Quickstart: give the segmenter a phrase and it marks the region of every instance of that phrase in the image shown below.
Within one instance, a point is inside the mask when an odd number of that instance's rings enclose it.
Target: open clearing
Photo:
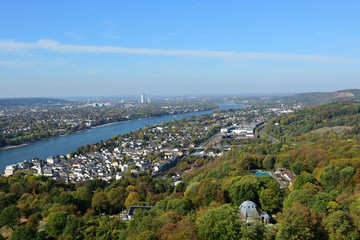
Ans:
[[[353,127],[347,126],[337,126],[333,127],[325,127],[311,131],[313,133],[326,133],[330,131],[334,131],[334,132],[338,133],[342,132],[346,130],[349,130]]]

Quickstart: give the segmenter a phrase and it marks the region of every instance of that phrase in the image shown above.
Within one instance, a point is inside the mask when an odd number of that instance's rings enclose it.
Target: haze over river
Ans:
[[[199,115],[212,113],[212,111],[204,111],[202,112],[197,112],[154,118],[142,119],[125,122],[121,122],[90,129],[85,131],[73,133],[71,134],[33,143],[28,145],[9,149],[0,150],[0,172],[4,172],[6,166],[35,158],[45,159],[49,156],[56,155],[63,155],[76,150],[79,146],[91,143],[96,143],[102,140],[106,140],[114,136],[115,136],[142,128],[143,128],[147,125],[159,124],[173,120],[180,119],[187,116],[199,116]],[[239,108],[244,106],[238,105],[219,104],[221,109]]]

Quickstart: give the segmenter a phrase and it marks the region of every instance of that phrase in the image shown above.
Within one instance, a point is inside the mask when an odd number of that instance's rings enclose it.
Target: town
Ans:
[[[67,182],[73,182],[84,181],[98,178],[108,181],[112,179],[122,179],[126,173],[139,174],[149,174],[157,176],[176,165],[179,160],[189,155],[213,156],[212,157],[220,156],[230,148],[226,143],[226,138],[244,139],[257,137],[256,128],[263,124],[264,120],[257,111],[240,109],[235,112],[229,113],[225,111],[220,111],[195,117],[190,117],[144,128],[130,133],[114,137],[104,142],[79,147],[76,151],[65,156],[50,156],[44,160],[36,158],[12,165],[7,166],[5,170],[5,176],[10,176],[19,170],[30,170],[36,175],[44,175],[56,179],[61,179]]]
[[[123,99],[110,99],[74,100],[48,99],[48,101],[41,99],[32,104],[22,105],[22,100],[0,100],[0,148],[30,143],[75,132],[110,123],[121,122],[138,119],[164,116],[211,110],[216,109],[218,105],[188,98],[155,98],[152,100],[148,97],[147,101],[135,98]]]

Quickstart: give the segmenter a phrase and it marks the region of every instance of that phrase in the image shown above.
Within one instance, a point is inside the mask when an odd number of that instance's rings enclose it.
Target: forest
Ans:
[[[168,172],[164,178],[154,178],[145,174],[136,177],[130,173],[126,173],[124,179],[108,182],[99,179],[75,183],[68,183],[53,180],[44,176],[33,176],[23,171],[19,171],[12,177],[0,177],[0,238],[21,239],[208,239],[360,239],[360,223],[360,102],[352,101],[345,101],[310,108],[271,119],[263,129],[266,133],[279,139],[280,143],[272,143],[264,135],[240,145],[234,146],[223,156],[215,158],[189,155],[181,160],[175,168]],[[252,201],[272,216],[273,222],[265,226],[262,222],[248,223],[239,218],[239,205],[246,200]],[[270,176],[257,177],[250,171],[254,169],[270,169],[285,168],[296,174],[296,181],[288,187],[283,188]],[[131,221],[123,221],[119,214],[131,206],[154,206],[150,211],[137,211]],[[172,177],[178,169],[184,172],[181,183],[174,185]]]

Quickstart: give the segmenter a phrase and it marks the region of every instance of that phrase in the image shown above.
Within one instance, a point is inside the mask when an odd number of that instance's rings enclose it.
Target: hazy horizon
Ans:
[[[319,93],[329,93],[339,91],[344,91],[352,89],[338,89],[334,91],[327,91],[305,92],[282,92],[276,93],[272,92],[254,93],[245,93],[241,94],[237,93],[217,94],[178,94],[149,94],[145,93],[146,97],[163,98],[172,97],[176,98],[177,97],[230,97],[255,97],[278,96],[289,96],[298,94]],[[131,94],[125,95],[127,94],[117,95],[95,95],[85,96],[87,95],[81,96],[60,96],[56,97],[50,96],[42,96],[38,97],[34,96],[12,97],[0,97],[0,99],[7,99],[28,98],[32,98],[67,99],[84,99],[105,98],[103,99],[112,98],[140,98],[141,93],[136,94]]]
[[[149,95],[165,95],[172,96],[197,95],[291,94],[309,92],[330,92],[339,90],[360,88],[360,34],[358,30],[360,2],[313,1],[287,2],[268,1],[260,2],[222,1],[195,1],[165,2],[161,1],[111,2],[104,3],[63,1],[59,2],[39,1],[35,3],[26,1],[3,2],[0,17],[0,98],[37,97],[52,97],[57,98],[83,96],[135,96],[143,92]]]

